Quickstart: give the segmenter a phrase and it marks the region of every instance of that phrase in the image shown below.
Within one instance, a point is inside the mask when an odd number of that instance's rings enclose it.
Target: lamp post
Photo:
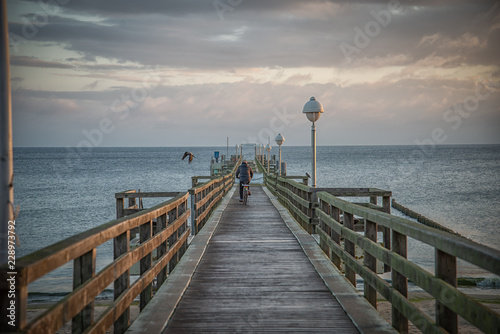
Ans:
[[[279,169],[278,174],[280,177],[282,173],[281,162],[281,146],[285,140],[285,138],[280,134],[278,134],[275,139],[275,140],[279,147]]]
[[[266,147],[267,153],[268,151],[267,166],[267,172],[269,175],[270,171],[270,152],[272,148],[270,144],[269,143]]]
[[[242,157],[243,156],[242,151],[243,144],[241,144],[240,147],[240,156]]]
[[[239,145],[237,144],[235,145],[236,151],[235,158],[237,162],[238,159],[238,151]]]
[[[264,146],[265,145],[261,144],[261,163],[264,164]]]
[[[315,188],[316,186],[316,133],[315,122],[319,119],[321,115],[324,112],[322,104],[316,100],[315,97],[311,97],[309,101],[305,103],[303,109],[303,113],[305,113],[308,119],[308,120],[312,122],[311,133],[312,157],[312,187]]]

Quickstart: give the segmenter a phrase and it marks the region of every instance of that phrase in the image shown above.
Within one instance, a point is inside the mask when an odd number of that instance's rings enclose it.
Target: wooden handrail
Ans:
[[[191,197],[191,209],[192,215],[191,219],[192,223],[192,231],[195,235],[199,232],[206,222],[215,208],[220,202],[222,198],[229,190],[233,186],[235,177],[235,172],[241,159],[241,157],[234,166],[233,172],[216,178],[212,178],[204,183],[198,185],[188,190]]]
[[[120,280],[136,262],[141,261],[141,284],[136,283],[131,286],[126,285],[105,313],[112,314],[111,322],[107,321],[102,329],[107,328],[122,317],[122,313],[126,311],[135,297],[141,293],[141,310],[150,298],[142,298],[146,290],[151,291],[151,284],[154,278],[165,270],[169,261],[182,255],[187,246],[187,237],[191,232],[186,223],[191,211],[187,208],[188,193],[177,193],[176,197],[153,207],[131,215],[117,219],[61,241],[19,259],[16,266],[17,272],[16,291],[17,305],[17,331],[29,333],[37,333],[41,331],[54,332],[73,318],[73,332],[94,331],[97,325],[92,323],[91,317],[94,299],[109,285]],[[83,280],[75,276],[74,280],[75,284],[73,291],[29,323],[26,323],[28,284],[69,262],[74,261],[74,275],[82,275]],[[115,240],[115,255],[117,242],[125,241],[123,251],[113,262],[95,274],[95,256],[97,246],[111,240]],[[141,227],[141,243],[136,249],[130,250],[128,244],[130,232],[137,227]],[[158,248],[158,262],[153,266],[151,252]],[[154,235],[151,228],[153,219],[158,219],[157,231]],[[125,327],[115,323],[115,328],[121,328],[122,333],[129,322],[126,318]],[[165,279],[158,279],[158,286],[162,284]],[[134,194],[132,190],[120,194]],[[123,202],[123,197],[118,196],[117,200]],[[3,273],[7,272],[7,268],[1,268]],[[165,244],[169,242],[168,252]],[[128,296],[125,300],[119,296]],[[144,264],[148,269],[142,270]],[[99,327],[104,325],[98,321]]]
[[[460,258],[498,275],[500,274],[500,251],[476,243],[462,237],[426,226],[367,207],[361,206],[345,201],[325,192],[317,192],[320,203],[315,212],[320,221],[316,231],[319,235],[324,249],[328,255],[330,251],[347,264],[346,272],[350,270],[359,275],[365,280],[365,298],[367,290],[374,289],[391,302],[393,309],[393,327],[404,332],[408,327],[408,318],[423,332],[440,333],[444,330],[455,333],[458,329],[457,314],[485,332],[498,332],[500,328],[500,315],[459,291],[456,287],[456,258]],[[406,237],[411,237],[435,248],[437,256],[436,261],[436,274],[432,275],[412,262],[406,259],[406,252],[401,252],[401,244],[406,247]],[[439,310],[434,321],[408,300],[406,283],[408,279],[428,292],[436,299],[436,306]],[[376,232],[377,224],[392,229],[394,235],[402,241],[394,243],[392,252],[376,243]],[[353,214],[365,220],[365,236],[356,233],[350,227],[340,223],[338,218],[341,211],[345,217]],[[393,271],[393,285],[391,286],[380,278],[373,270],[377,260],[389,265]],[[349,252],[340,247],[339,238],[332,238],[336,235],[345,238],[345,243],[353,243],[365,252],[365,263],[361,263]],[[371,299],[372,305],[376,307],[376,300]],[[333,262],[340,267],[340,262]]]

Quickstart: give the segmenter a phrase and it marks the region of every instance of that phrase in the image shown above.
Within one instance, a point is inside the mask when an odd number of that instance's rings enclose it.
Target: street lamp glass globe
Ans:
[[[280,134],[278,134],[275,139],[276,143],[280,146],[282,145],[285,140],[285,138]]]
[[[270,152],[272,148],[270,144],[269,143],[266,147],[266,149],[269,153]]]
[[[305,103],[304,107],[303,108],[303,113],[305,113],[309,121],[314,122],[316,122],[324,111],[322,104],[313,97],[311,97],[309,101]]]

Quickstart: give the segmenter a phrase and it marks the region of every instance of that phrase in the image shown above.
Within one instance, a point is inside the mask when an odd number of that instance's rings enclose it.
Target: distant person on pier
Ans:
[[[236,178],[240,178],[240,202],[244,201],[243,200],[243,184],[249,184],[251,180],[253,177],[253,171],[251,167],[248,164],[246,160],[245,159],[239,167],[236,173]],[[249,191],[248,195],[251,195]]]

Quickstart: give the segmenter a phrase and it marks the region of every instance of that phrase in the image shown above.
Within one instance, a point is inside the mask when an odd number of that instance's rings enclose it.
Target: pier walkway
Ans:
[[[23,257],[9,266],[0,267],[0,304],[11,313],[0,320],[0,332],[11,331],[22,333],[55,333],[70,323],[73,333],[122,333],[273,332],[405,333],[417,329],[424,333],[459,333],[459,316],[485,333],[500,333],[500,314],[488,305],[461,291],[457,285],[457,260],[466,261],[500,277],[500,251],[477,243],[443,229],[428,219],[419,219],[420,223],[391,214],[391,191],[375,188],[309,188],[307,176],[278,176],[271,167],[267,173],[263,167],[267,162],[263,156],[256,156],[255,163],[263,173],[263,185],[253,185],[248,205],[239,202],[235,173],[242,160],[240,156],[222,166],[222,175],[192,176],[192,189],[178,192],[144,192],[129,190],[115,193],[116,219],[75,235]],[[29,285],[71,262],[73,291],[34,318],[27,318]],[[408,237],[435,249],[434,274],[412,262],[408,257]],[[435,314],[431,316],[419,308],[408,296],[408,281],[429,293],[435,301]],[[97,248],[112,242],[114,260],[103,268],[96,268]],[[113,301],[98,315],[95,311],[95,301],[109,286],[113,287]],[[377,302],[382,297],[391,304],[391,325],[377,311]],[[143,198],[164,198],[168,200],[149,208],[143,208]],[[382,275],[390,272],[391,280],[387,281]],[[355,287],[362,282],[362,295]]]
[[[328,332],[357,333],[359,329],[372,332],[393,332],[392,327],[352,288],[321,251],[314,240],[290,218],[286,220],[287,212],[283,207],[280,211],[274,206],[281,206],[277,201],[270,202],[272,195],[259,186],[252,187],[252,194],[246,207],[238,201],[237,184],[211,220],[195,238],[178,266],[155,296],[128,330],[133,333],[177,333],[222,332],[232,333],[249,332]],[[343,306],[334,296],[323,280],[342,292]],[[355,324],[343,307],[354,308]],[[315,266],[320,270],[322,275],[316,271]],[[175,302],[180,299],[176,307]]]

